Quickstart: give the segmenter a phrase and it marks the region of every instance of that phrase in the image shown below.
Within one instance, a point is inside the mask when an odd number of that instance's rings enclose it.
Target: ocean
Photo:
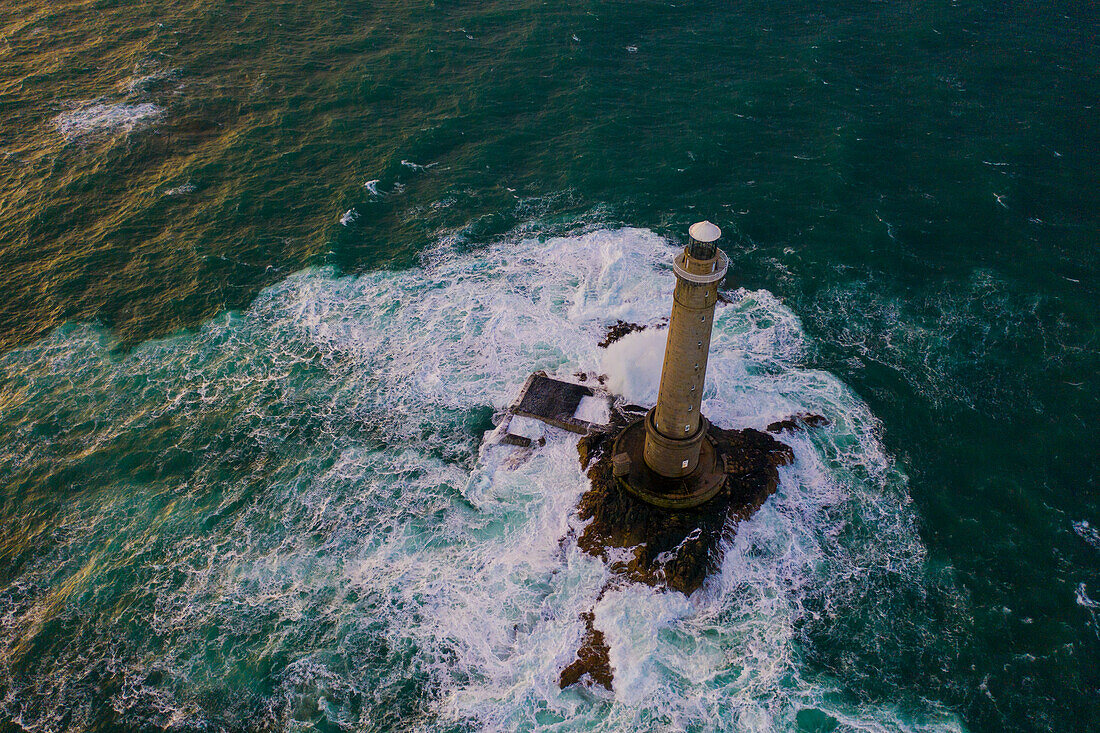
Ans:
[[[643,731],[1090,731],[1100,726],[1100,443],[1091,419],[1100,413],[1100,154],[1100,13],[1087,2],[542,2],[201,0],[9,0],[0,7],[0,730]],[[586,486],[573,435],[551,429],[533,452],[484,442],[531,372],[604,374],[625,400],[653,404],[663,342],[654,328],[597,346],[616,320],[656,326],[671,308],[671,258],[694,220],[718,223],[731,272],[717,316],[702,409],[720,427],[762,427],[800,411],[825,415],[828,427],[781,437],[795,450],[774,498],[730,532],[719,571],[692,597],[639,585],[603,590],[609,570],[566,539],[579,525],[572,509]],[[559,671],[573,659],[590,607],[609,644],[615,688],[558,687]]]

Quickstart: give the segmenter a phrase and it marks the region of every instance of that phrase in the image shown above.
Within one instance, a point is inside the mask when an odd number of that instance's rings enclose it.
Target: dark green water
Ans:
[[[178,728],[800,730],[1090,730],[1100,724],[1100,574],[1098,261],[1098,15],[1092,3],[684,3],[33,2],[12,0],[0,7],[0,634],[0,713],[4,726],[43,730]],[[482,433],[532,368],[599,367],[596,335],[617,316],[658,317],[666,279],[639,290],[585,269],[664,261],[660,242],[702,217],[717,222],[746,299],[719,324],[732,354],[711,376],[743,377],[753,392],[716,385],[710,411],[746,425],[793,406],[833,412],[835,430],[805,443],[769,526],[792,526],[727,566],[717,599],[666,624],[655,653],[624,630],[620,647],[653,684],[625,680],[612,700],[553,690],[554,654],[568,654],[594,571],[573,558],[498,565],[495,556],[550,558],[571,500],[568,444],[526,465],[524,489],[477,494],[492,458],[477,458]],[[610,608],[608,626],[635,628]]]

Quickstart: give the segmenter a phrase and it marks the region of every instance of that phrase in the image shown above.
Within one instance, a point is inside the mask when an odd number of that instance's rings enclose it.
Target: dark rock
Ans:
[[[617,320],[616,323],[609,328],[604,339],[597,344],[600,348],[606,348],[630,333],[645,330],[647,325],[631,323],[621,320]]]
[[[610,664],[609,651],[603,633],[594,627],[594,613],[588,612],[581,615],[585,623],[585,633],[580,646],[577,659],[562,671],[559,684],[562,689],[578,682],[586,675],[594,683],[611,690],[613,676]]]
[[[787,431],[794,431],[827,426],[831,423],[827,418],[818,414],[800,413],[783,420],[774,422],[768,425],[766,431],[773,433],[779,433]]]
[[[579,439],[578,446],[579,459],[582,469],[587,469],[592,455],[590,451],[592,441],[588,440],[589,435]]]

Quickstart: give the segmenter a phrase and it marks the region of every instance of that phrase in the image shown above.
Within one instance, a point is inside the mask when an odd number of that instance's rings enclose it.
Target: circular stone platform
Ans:
[[[726,479],[724,468],[716,443],[708,434],[702,442],[698,466],[693,473],[681,478],[668,478],[654,472],[645,462],[643,453],[646,436],[645,417],[630,423],[615,439],[612,449],[612,456],[625,452],[630,458],[630,473],[616,479],[630,494],[649,504],[667,509],[676,510],[693,508],[710,500],[718,493]]]

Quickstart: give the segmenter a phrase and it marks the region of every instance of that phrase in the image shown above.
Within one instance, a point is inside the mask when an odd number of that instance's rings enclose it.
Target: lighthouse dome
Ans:
[[[707,243],[715,241],[721,237],[721,229],[709,221],[702,221],[694,224],[689,228],[689,234],[691,238],[699,242]]]

